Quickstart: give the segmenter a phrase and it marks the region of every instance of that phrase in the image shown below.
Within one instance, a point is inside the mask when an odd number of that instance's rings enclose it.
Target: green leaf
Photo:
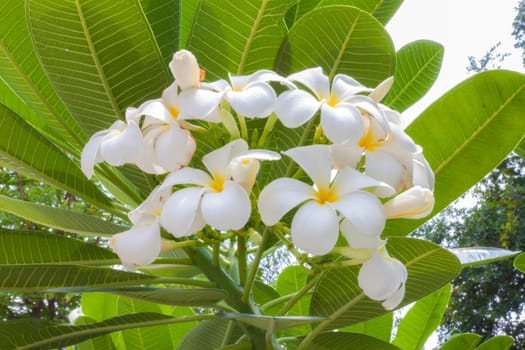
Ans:
[[[35,223],[72,233],[77,233],[83,235],[106,236],[127,230],[127,228],[107,222],[96,217],[81,213],[58,208],[49,207],[25,201],[13,199],[0,195],[0,208],[1,210],[15,215]]]
[[[109,250],[89,243],[46,232],[32,230],[28,231],[0,229],[0,265],[6,265],[11,264],[15,265],[30,264],[64,264],[71,265],[75,264],[90,265],[103,265],[120,264],[119,258]]]
[[[289,31],[288,40],[283,46],[276,63],[277,70],[285,74],[316,66],[320,66],[332,78],[338,73],[348,74],[366,86],[375,86],[379,83],[393,74],[395,61],[395,54],[392,40],[382,25],[368,13],[350,6],[330,6],[315,9],[309,12],[296,22]]]
[[[292,4],[294,0],[251,0],[247,2],[240,2],[233,0],[216,1],[212,0],[201,0],[196,13],[192,31],[187,43],[187,48],[195,54],[200,64],[206,71],[209,79],[224,79],[228,72],[236,75],[250,73],[260,69],[271,69],[278,51],[286,32],[283,18],[285,13]]]
[[[137,300],[141,302],[147,302],[157,304],[176,306],[208,306],[213,305],[222,300],[227,296],[227,292],[221,289],[211,288],[160,288],[138,287],[110,287],[100,288],[78,287],[67,287],[63,288],[57,288],[47,289],[46,292],[55,293],[99,293],[97,292],[111,293],[119,296]]]
[[[79,148],[85,143],[87,136],[80,128],[56,93],[44,71],[40,65],[27,27],[25,2],[17,0],[4,0],[0,6],[0,76],[3,83],[0,87],[0,95],[4,96],[9,93],[13,94],[25,103],[38,116],[41,121],[33,125],[57,142],[70,150]],[[28,112],[20,115],[30,121],[37,121]],[[2,103],[19,112],[12,103],[2,98]]]
[[[447,306],[451,293],[451,285],[446,285],[445,287],[435,292],[416,302],[414,305],[402,319],[398,327],[396,336],[392,343],[400,348],[404,350],[417,350],[423,348],[429,336],[436,330],[440,323]]]
[[[197,349],[202,350],[214,350],[219,349],[228,344],[233,344],[242,334],[241,330],[233,321],[225,320],[213,320],[202,322],[188,333],[182,340],[176,350],[193,350]]]
[[[525,118],[523,118],[523,107],[525,103],[525,75],[515,72],[500,70],[494,70],[478,74],[456,86],[425,110],[406,130],[415,142],[423,146],[424,154],[436,175],[435,194],[435,205],[431,216],[436,214],[461,195],[481,179],[510,153],[525,134]],[[408,234],[431,217],[417,220],[402,219],[389,220],[383,234],[385,236]]]
[[[329,317],[319,325],[320,329],[335,329],[365,321],[389,313],[377,301],[373,301],[367,298],[358,286],[357,277],[360,266],[333,269],[325,273],[318,282],[313,294],[310,310],[310,314]],[[442,287],[456,277],[460,270],[460,263],[453,254],[433,243],[427,241],[410,238],[398,237],[391,237],[388,241],[387,248],[390,255],[398,259],[407,267],[408,273],[405,297],[401,305],[406,305],[423,297]]]
[[[159,44],[154,35],[159,26],[152,29],[145,12],[138,1],[86,0],[80,1],[66,0],[51,0],[46,2],[28,0],[29,25],[32,37],[41,62],[56,90],[80,125],[90,135],[111,125],[117,118],[124,119],[124,111],[129,106],[138,106],[147,99],[156,98],[172,79]]]
[[[180,30],[180,25],[182,1],[174,0],[165,0],[160,2],[156,0],[140,0],[138,4],[145,16],[154,36],[156,44],[164,60],[164,64],[168,65],[172,58],[175,51],[179,50]],[[185,6],[188,1],[184,1]]]
[[[517,251],[512,251],[504,249],[491,247],[465,247],[461,248],[452,248],[448,250],[457,256],[463,266],[475,266],[499,261],[506,260],[515,256],[521,252]]]
[[[399,350],[398,347],[389,343],[373,337],[362,334],[339,332],[329,332],[318,335],[307,347],[308,350],[334,350],[349,349],[351,345],[351,350],[368,350],[372,349],[377,350]],[[286,341],[287,349],[292,350],[296,348],[300,343],[302,339],[296,339],[298,340]]]
[[[254,301],[259,305],[263,305],[264,304],[280,297],[280,294],[274,289],[270,286],[263,283],[259,281],[255,281],[252,289]]]
[[[115,350],[115,346],[110,336],[108,335],[103,335],[90,339],[84,341],[84,342],[75,345],[75,350],[96,350],[100,349]],[[75,326],[80,326],[89,324],[96,323],[96,320],[85,316],[80,316],[75,322]]]
[[[475,349],[476,345],[480,342],[482,338],[480,335],[471,333],[466,333],[462,334],[458,334],[454,335],[438,349],[443,350],[455,350],[459,349],[464,350],[470,350]]]
[[[359,8],[364,11],[368,12],[376,18],[380,22],[385,25],[392,17],[398,9],[403,1],[404,0],[324,0],[320,2],[319,7],[333,5],[344,5],[353,6]]]
[[[521,254],[517,256],[514,260],[513,264],[515,268],[524,273],[525,273],[525,253],[521,253]]]
[[[295,4],[287,12],[285,18],[286,24],[288,28],[292,27],[294,23],[307,13],[315,8],[319,4],[321,0],[297,0]]]
[[[405,110],[425,95],[434,83],[438,76],[442,63],[444,52],[444,48],[441,44],[427,40],[420,40],[408,44],[404,46],[397,52],[396,59],[396,69],[394,75],[394,83],[389,93],[382,102],[393,109],[401,112]]]
[[[500,335],[491,338],[484,342],[475,349],[478,350],[506,350],[510,348],[513,344],[515,340],[511,337],[506,335]]]
[[[266,330],[273,329],[277,330],[287,328],[289,328],[321,321],[325,319],[323,317],[307,316],[265,316],[237,313],[219,313],[217,317],[224,319],[234,319],[255,327]]]
[[[16,265],[12,264],[10,265],[0,265],[0,290],[11,291],[32,292],[45,290],[62,287],[87,286],[115,286],[138,285],[148,283],[155,283],[155,277],[141,274],[102,268],[71,265],[43,264],[30,264]]]
[[[370,336],[377,338],[386,342],[390,342],[391,335],[392,331],[393,321],[393,311],[379,317],[347,327],[338,330],[339,331],[362,334]]]
[[[4,105],[0,105],[0,163],[5,165],[23,174],[43,181],[49,184],[79,196],[87,201],[105,208],[109,208],[111,204],[105,195],[92,183],[88,181],[78,166],[60,150],[42,135]]]
[[[76,326],[57,324],[46,321],[32,319],[3,322],[0,323],[0,337],[2,340],[2,345],[4,349],[32,350],[58,348],[78,343],[91,338],[107,334],[116,331],[141,327],[147,327],[192,321],[195,317],[186,317],[174,318],[166,315],[155,313],[136,313],[116,317],[100,322],[84,325]]]

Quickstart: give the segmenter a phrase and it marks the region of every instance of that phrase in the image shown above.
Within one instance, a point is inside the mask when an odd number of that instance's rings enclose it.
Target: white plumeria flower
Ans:
[[[373,118],[365,116],[365,133],[356,143],[332,144],[332,156],[337,167],[340,168],[347,166],[356,167],[359,163],[363,154],[365,158],[365,174],[383,182],[387,183],[398,191],[412,186],[414,175],[414,158],[421,153],[421,148],[415,144],[413,140],[396,124],[390,123],[388,130],[384,130],[382,126]]]
[[[327,138],[334,143],[354,142],[361,138],[364,132],[364,127],[361,110],[365,111],[374,117],[384,128],[388,128],[386,117],[374,100],[368,96],[358,95],[359,93],[373,91],[359,83],[351,77],[341,74],[335,75],[330,89],[329,78],[323,73],[321,67],[308,69],[291,75],[287,78],[291,81],[300,83],[308,88],[313,94],[299,89],[294,89],[286,91],[280,95],[276,102],[275,113],[285,126],[291,128],[299,127],[312,118],[319,109],[321,110],[321,125]]]
[[[191,88],[196,88],[200,87],[200,82],[203,77],[203,72],[200,68],[196,58],[190,51],[186,50],[178,50],[173,56],[172,60],[169,65],[171,71],[173,75],[178,86],[183,90]]]
[[[138,265],[146,265],[151,263],[158,257],[161,247],[161,241],[159,219],[162,208],[170,193],[170,189],[162,189],[157,186],[142,204],[128,214],[128,216],[133,224],[131,229],[114,235],[111,240],[111,246],[121,260],[124,266],[131,269]]]
[[[89,179],[93,176],[93,172],[95,164],[105,161],[111,165],[116,166],[120,166],[129,163],[135,163],[139,161],[142,155],[143,150],[142,143],[142,135],[139,127],[136,121],[136,117],[138,110],[134,108],[128,108],[126,111],[126,123],[120,120],[113,123],[109,129],[99,131],[92,135],[92,136],[84,148],[81,155],[81,168],[84,173]]]
[[[238,139],[204,156],[202,160],[209,174],[201,170],[187,167],[173,173],[166,178],[161,188],[171,188],[172,186],[184,184],[196,185],[196,187],[187,187],[174,192],[167,201],[161,213],[161,224],[165,229],[176,237],[188,236],[200,230],[207,224],[219,230],[239,230],[247,223],[251,213],[251,206],[249,194],[245,188],[246,184],[253,184],[253,179],[246,180],[247,175],[235,164],[249,158],[273,160],[281,158],[277,153],[263,150],[249,151],[246,141]],[[247,171],[252,177],[256,175],[251,167],[248,167]],[[244,180],[240,183],[236,181],[236,176],[240,176]]]
[[[366,296],[373,300],[379,301],[383,301],[382,306],[387,310],[391,310],[397,307],[403,300],[405,293],[405,285],[408,275],[406,267],[398,260],[389,256],[384,246],[380,246],[375,250],[370,259],[363,263],[358,275],[358,284]]]
[[[370,188],[383,187],[389,195],[393,194],[393,189],[388,190],[389,186],[348,167],[340,171],[332,182],[330,180],[333,168],[328,145],[313,145],[291,149],[283,153],[291,157],[306,173],[313,181],[314,187],[292,178],[281,178],[273,181],[261,191],[258,202],[258,206],[262,221],[268,226],[276,224],[285,214],[296,206],[301,205],[294,216],[291,226],[291,234],[293,243],[298,247],[312,254],[321,255],[328,253],[335,245],[339,231],[339,221],[338,212],[355,226],[359,232],[368,235],[379,235],[383,230],[386,218],[381,203],[375,195],[363,190]]]
[[[155,174],[161,174],[177,170],[186,165],[190,162],[196,149],[196,142],[189,131],[181,127],[178,120],[170,114],[159,100],[149,101],[141,106],[140,113],[145,116],[142,127],[144,152],[140,160],[136,162],[137,166],[145,172]]]
[[[290,87],[295,86],[288,81],[271,70],[261,70],[249,75],[235,76],[229,75],[231,84],[224,80],[221,80],[205,85],[211,88],[224,93],[224,97],[235,111],[240,115],[249,118],[265,118],[273,112],[275,102],[277,98],[275,91],[268,83],[272,81],[279,82]]]

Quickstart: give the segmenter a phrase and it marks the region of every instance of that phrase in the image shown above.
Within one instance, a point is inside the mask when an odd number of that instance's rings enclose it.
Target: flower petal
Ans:
[[[82,150],[81,159],[81,168],[83,172],[89,180],[93,176],[94,168],[95,163],[96,165],[97,157],[100,145],[104,138],[110,131],[108,130],[103,130],[95,133],[86,144]]]
[[[376,249],[384,245],[385,241],[380,238],[380,235],[366,235],[357,230],[355,226],[349,220],[345,219],[340,225],[340,230],[347,240],[348,244],[353,248],[360,249],[360,248],[369,249]]]
[[[345,194],[351,193],[358,190],[365,189],[376,189],[376,193],[379,188],[382,194],[388,197],[394,195],[395,193],[394,189],[386,183],[379,181],[356,170],[348,167],[340,171],[334,181],[333,185],[341,196]]]
[[[219,103],[223,97],[223,93],[197,88],[192,88],[181,91],[180,96],[180,119],[196,119],[207,120],[210,114],[215,111]]]
[[[221,192],[209,192],[203,195],[201,206],[202,217],[207,224],[219,230],[237,230],[242,228],[247,223],[251,213],[251,203],[248,195],[241,185],[231,181],[225,181],[224,188]]]
[[[135,265],[146,265],[154,261],[160,253],[161,242],[159,225],[155,222],[154,224],[144,226],[142,225],[134,225],[130,230],[113,235],[111,242],[111,246],[125,266],[131,267]]]
[[[201,186],[205,186],[212,181],[212,178],[205,172],[199,169],[189,168],[191,167],[185,167],[170,174],[165,178],[159,189],[171,188],[173,186],[183,184],[192,184]]]
[[[227,92],[227,99],[234,110],[241,115],[249,118],[262,117],[266,117],[273,112],[274,104],[276,100],[276,95],[274,90],[267,83],[256,83],[249,86],[249,87],[241,91],[231,91]]]
[[[401,161],[387,152],[378,150],[374,152],[365,152],[366,156],[366,165],[365,174],[375,179],[388,184],[397,191],[410,184],[411,174]],[[380,188],[377,194],[382,197],[389,194],[387,193],[382,193]]]
[[[415,219],[422,218],[430,214],[434,205],[434,199],[433,192],[425,188],[419,186],[415,186],[403,192],[387,202],[383,206],[386,214],[388,218],[413,218]]]
[[[136,208],[128,213],[128,216],[131,222],[134,224],[148,225],[156,222],[162,210],[164,204],[169,197],[171,193],[171,188],[162,189],[158,185],[141,204]]]
[[[168,171],[171,172],[177,170],[183,166],[187,165],[191,160],[196,149],[196,143],[189,131],[180,128],[177,123],[174,123],[169,130],[159,135],[155,142],[155,154],[158,164]]]
[[[395,259],[389,257],[385,257],[378,251],[376,251],[371,258],[362,265],[358,275],[358,282],[359,286],[368,297],[373,300],[384,300],[390,297],[405,283],[407,274],[405,266]]]
[[[360,112],[356,108],[349,104],[338,104],[336,108],[323,104],[321,108],[321,124],[324,132],[327,138],[334,143],[341,143],[346,142],[350,143],[358,141],[363,136],[364,130],[364,124]]]
[[[138,125],[132,122],[126,126],[123,122],[120,121],[119,130],[106,135],[100,145],[99,151],[100,155],[105,161],[114,166],[120,166],[129,163],[135,163],[141,159],[143,147],[142,146],[142,134]]]
[[[291,234],[293,243],[299,248],[315,255],[324,255],[331,251],[334,247],[337,241],[339,229],[337,216],[334,210],[328,205],[323,205],[319,204],[315,201],[308,201],[298,209],[292,221],[291,228]]]
[[[369,95],[370,98],[377,102],[380,102],[388,93],[392,86],[394,82],[394,78],[395,77],[391,76],[379,84]]]
[[[365,235],[380,235],[384,228],[386,221],[386,217],[380,201],[372,193],[361,191],[357,191],[341,197],[338,201],[332,203],[331,205],[339,211],[345,218],[349,220],[358,232]]]
[[[319,108],[322,103],[310,94],[302,90],[289,90],[280,94],[275,103],[274,112],[285,127],[290,128],[295,128],[302,125],[312,118]]]
[[[175,192],[171,195],[164,205],[160,218],[161,225],[176,238],[191,235],[203,227],[204,227],[204,222],[199,226],[195,224],[199,221],[200,204],[204,189],[199,187],[188,187]]]
[[[314,198],[314,191],[312,187],[304,183],[294,179],[288,178],[280,178],[273,181],[264,188],[260,193],[257,206],[262,220],[265,225],[270,226],[275,224],[289,211],[306,200]]]
[[[190,51],[184,50],[178,50],[173,56],[173,58],[169,65],[176,82],[182,90],[194,87],[198,87],[200,80],[200,70],[199,66],[195,57]]]
[[[224,178],[228,177],[228,169],[231,161],[236,157],[240,156],[248,150],[248,145],[245,140],[241,139],[237,139],[227,144],[222,147],[211,152],[203,156],[202,160],[205,166],[208,170],[214,177],[218,176],[222,176]]]
[[[332,144],[330,147],[332,162],[335,169],[341,170],[346,167],[355,168],[360,160],[363,153],[363,150],[355,144],[349,143],[351,144]]]
[[[282,153],[292,158],[306,173],[313,181],[317,187],[327,189],[329,188],[332,168],[332,164],[330,152],[330,147],[327,145],[312,145],[310,146],[297,147],[288,150]]]
[[[331,94],[337,101],[341,101],[362,92],[369,92],[373,90],[366,87],[351,77],[343,74],[337,74],[334,78],[332,82],[332,87]]]
[[[287,77],[289,80],[298,82],[304,85],[308,88],[317,96],[317,100],[320,101],[323,99],[330,99],[330,91],[329,78],[325,75],[320,67],[316,67],[314,68],[309,68],[297,73],[291,75]]]
[[[392,310],[394,309],[403,301],[405,293],[406,288],[404,282],[400,287],[387,298],[385,300],[382,304],[383,307],[387,310]]]
[[[421,152],[418,154],[414,155],[413,164],[413,185],[422,187],[427,188],[432,191],[434,190],[435,177],[431,167]]]

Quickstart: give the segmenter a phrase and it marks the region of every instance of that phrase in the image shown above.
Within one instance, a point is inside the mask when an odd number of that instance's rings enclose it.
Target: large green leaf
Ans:
[[[152,20],[153,12],[145,11],[138,0],[115,1],[107,0],[52,0],[44,2],[36,0],[28,0],[29,25],[33,40],[41,62],[56,90],[81,126],[89,134],[108,127],[118,118],[123,119],[124,110],[129,106],[137,106],[148,99],[156,98],[172,79],[160,46],[155,37],[155,32],[159,30],[158,25],[153,30],[148,20]]]
[[[506,335],[500,335],[491,338],[484,342],[475,349],[478,350],[506,350],[510,348],[513,344],[515,340],[511,337]]]
[[[392,343],[404,350],[417,350],[423,348],[428,338],[437,328],[446,309],[451,293],[451,285],[446,285],[445,287],[435,292],[416,302],[415,304],[402,319],[398,327],[396,336]]]
[[[322,0],[319,5],[319,7],[323,6],[336,5],[345,5],[354,6],[368,12],[372,15],[379,21],[383,24],[386,24],[392,17],[398,9],[403,1],[404,0]]]
[[[384,315],[373,319],[346,327],[339,330],[340,331],[363,334],[377,338],[382,340],[386,342],[390,342],[392,332],[393,322],[393,312],[390,312]]]
[[[312,298],[310,314],[329,317],[319,325],[317,331],[338,328],[368,320],[387,313],[380,303],[367,298],[358,286],[357,277],[359,270],[358,266],[332,269],[323,275],[317,285]],[[387,246],[388,252],[394,257],[400,260],[407,267],[408,273],[405,297],[401,305],[405,305],[417,300],[441,288],[458,274],[460,270],[460,263],[453,254],[433,243],[421,240],[401,237],[390,237]]]
[[[94,338],[83,341],[82,343],[76,344],[74,350],[96,350],[100,349],[111,350],[116,350],[115,346],[110,336],[106,334],[107,335],[98,336]],[[76,319],[74,325],[80,326],[89,324],[96,323],[96,320],[86,316],[81,316]]]
[[[394,345],[376,338],[362,334],[339,332],[322,333],[311,342],[306,349],[311,350],[339,350],[343,349],[362,350],[368,350],[372,349],[377,350],[397,350],[401,349]],[[301,339],[286,341],[287,349],[292,350],[297,349],[297,346],[301,343]]]
[[[465,247],[461,248],[454,248],[448,249],[457,256],[463,266],[475,266],[499,261],[506,260],[515,256],[521,252],[517,251],[512,251],[500,248],[488,247]]]
[[[120,261],[116,255],[109,250],[92,244],[58,235],[47,232],[0,229],[0,245],[1,249],[0,260],[0,265],[6,265],[11,264],[15,265],[30,264],[62,264],[103,265],[120,264]]]
[[[20,115],[30,121],[38,121],[34,125],[55,141],[70,149],[79,149],[87,138],[56,93],[39,62],[27,27],[25,2],[18,0],[4,0],[0,5],[0,76],[4,83],[0,85],[0,95],[4,96],[9,93],[13,93],[26,103],[28,107],[38,115],[41,121],[31,117],[30,112]],[[7,100],[2,100],[3,103],[16,110],[15,106]],[[15,102],[16,98],[10,101]]]
[[[88,181],[78,166],[52,143],[12,111],[5,106],[0,104],[0,163],[5,165],[25,175],[38,179],[79,196],[87,201],[105,208],[111,207],[110,200],[92,183]]]
[[[521,253],[520,255],[516,257],[513,263],[514,267],[524,273],[525,273],[525,253]]]
[[[480,73],[456,86],[425,110],[406,130],[415,142],[423,146],[424,153],[436,176],[435,193],[435,205],[431,216],[436,214],[480,180],[512,151],[525,134],[525,121],[523,110],[525,103],[525,75],[510,71],[499,70]],[[390,220],[383,235],[406,235],[429,218],[416,220],[402,219]]]
[[[233,0],[216,1],[212,0],[201,0],[196,13],[192,31],[187,44],[188,49],[194,53],[210,78],[224,78],[228,72],[235,74],[244,74],[253,72],[260,69],[272,69],[275,58],[286,32],[283,18],[285,13],[294,1],[290,0],[252,0],[241,2]]]
[[[0,265],[0,290],[11,291],[34,292],[63,287],[84,286],[111,286],[138,285],[146,283],[155,283],[155,277],[141,274],[102,268],[73,265],[49,264],[30,264],[16,265],[13,264],[9,265]]]
[[[180,29],[182,1],[176,0],[165,0],[160,2],[156,0],[141,0],[137,3],[142,9],[152,31],[157,45],[166,65],[168,65],[172,58],[175,51],[179,49],[180,43]],[[184,1],[186,4],[188,1]]]
[[[106,236],[127,230],[126,228],[108,222],[93,216],[81,213],[53,207],[45,206],[25,201],[13,199],[0,195],[0,209],[25,219],[32,222],[68,232],[84,235]]]
[[[477,344],[481,341],[482,337],[480,335],[471,333],[466,333],[462,334],[458,334],[454,335],[438,349],[443,350],[455,350],[459,349],[464,350],[471,350],[475,348]]]
[[[397,52],[396,59],[396,69],[394,75],[394,83],[389,93],[384,100],[383,103],[400,112],[405,110],[425,95],[434,83],[438,76],[443,58],[444,52],[444,48],[441,44],[427,40],[420,40],[408,44],[404,46]]]
[[[375,86],[379,83],[393,74],[395,61],[395,54],[392,40],[384,28],[376,19],[366,12],[350,6],[329,6],[315,9],[309,12],[296,22],[289,32],[287,41],[283,46],[279,57],[276,63],[277,70],[283,73],[295,72],[309,67],[320,66],[332,78],[338,73],[348,74],[368,86]]]
[[[15,321],[1,322],[0,327],[1,349],[35,350],[39,349],[43,350],[63,347],[81,342],[87,339],[121,330],[143,327],[157,326],[183,322],[192,321],[192,317],[182,317],[176,318],[157,313],[144,312],[146,313],[140,313],[123,315],[99,322],[83,325],[74,326],[68,325],[59,325],[47,321],[30,319]]]
[[[176,350],[192,350],[196,349],[203,350],[214,350],[219,349],[228,344],[233,344],[242,335],[240,328],[236,325],[234,321],[224,320],[213,320],[202,322],[196,327],[191,330],[182,340]]]

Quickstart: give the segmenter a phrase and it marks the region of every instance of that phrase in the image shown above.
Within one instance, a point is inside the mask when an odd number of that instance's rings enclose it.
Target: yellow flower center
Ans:
[[[337,201],[338,197],[337,192],[334,186],[331,187],[327,189],[325,188],[318,188],[315,194],[315,199],[319,204],[332,203]]]
[[[214,180],[207,185],[215,192],[222,192],[224,188],[224,181],[225,181],[224,177],[220,176],[214,176],[213,179]]]
[[[334,108],[335,108],[338,103],[338,101],[332,94],[329,99],[326,102],[326,104]]]
[[[173,106],[169,106],[168,109],[171,115],[174,120],[177,120],[180,110],[177,107]]]
[[[382,139],[378,140],[375,139],[372,133],[371,128],[368,128],[366,133],[358,142],[358,146],[369,151],[374,151],[380,146],[381,146],[383,140]]]

